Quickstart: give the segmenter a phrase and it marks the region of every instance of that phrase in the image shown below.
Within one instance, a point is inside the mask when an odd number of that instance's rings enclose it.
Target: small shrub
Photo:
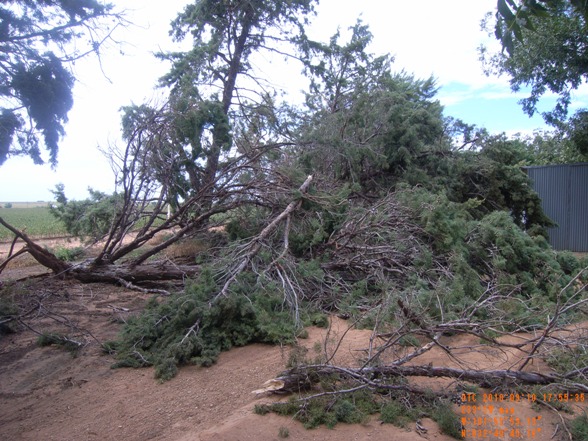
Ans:
[[[297,332],[296,337],[302,339],[308,339],[309,335],[308,330],[303,328],[304,329],[301,329]]]
[[[43,347],[55,345],[68,351],[75,357],[82,346],[82,343],[81,343],[63,335],[52,333],[43,333],[38,337],[37,342],[37,346]]]
[[[258,415],[265,415],[270,412],[270,409],[268,405],[264,404],[256,404],[254,407],[254,413]]]
[[[325,329],[328,328],[330,323],[327,315],[322,313],[316,313],[311,316],[309,321],[311,325],[321,328]]]
[[[85,253],[84,247],[76,247],[72,248],[62,247],[57,247],[52,253],[59,259],[63,261],[70,262],[78,259],[82,257]]]
[[[289,436],[289,429],[283,426],[279,428],[278,435],[281,438],[288,438]]]
[[[569,426],[570,431],[572,435],[572,439],[575,441],[583,441],[588,440],[588,416],[585,414],[583,414],[578,417],[572,420]]]
[[[432,410],[432,418],[436,421],[440,428],[442,433],[444,433],[456,439],[462,439],[461,423],[459,418],[448,403],[440,403]]]
[[[11,300],[13,299],[8,298],[4,296],[0,296],[0,336],[16,332],[16,327],[13,318],[18,312],[18,308],[16,304]]]
[[[350,400],[341,400],[335,405],[333,409],[335,416],[337,422],[343,422],[349,424],[357,424],[362,422],[366,419],[367,415],[360,409]]]
[[[380,419],[383,423],[390,424],[403,428],[407,426],[409,422],[414,420],[415,416],[410,413],[410,409],[402,405],[396,400],[391,400],[382,406],[380,414]]]
[[[4,208],[9,209],[13,207],[13,204],[11,203],[5,203],[4,206]]]
[[[306,357],[308,352],[308,350],[305,346],[295,345],[291,348],[286,366],[287,368],[291,368],[299,366],[305,364],[307,361]]]

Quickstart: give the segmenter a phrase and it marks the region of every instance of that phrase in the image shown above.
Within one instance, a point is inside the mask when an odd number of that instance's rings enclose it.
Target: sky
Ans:
[[[101,152],[111,145],[122,145],[120,138],[120,108],[127,105],[161,101],[165,93],[156,87],[157,79],[167,72],[169,65],[156,59],[152,53],[182,49],[169,36],[170,23],[190,0],[116,0],[116,8],[127,10],[127,17],[134,25],[116,30],[114,36],[121,44],[104,48],[100,64],[96,58],[81,59],[72,69],[77,80],[74,90],[74,106],[70,112],[65,135],[60,144],[59,163],[54,171],[49,165],[35,166],[30,158],[10,158],[0,169],[0,201],[50,201],[56,184],[63,183],[69,199],[86,199],[88,187],[109,193],[114,190],[114,179],[107,157]],[[359,18],[369,25],[374,37],[370,51],[377,55],[388,53],[394,56],[393,71],[406,71],[418,78],[434,77],[439,88],[437,98],[444,106],[444,113],[486,128],[493,133],[528,133],[545,126],[540,117],[528,118],[517,102],[526,95],[513,95],[508,85],[508,78],[488,77],[483,73],[477,50],[481,43],[496,48],[498,43],[481,28],[480,23],[485,14],[496,7],[496,0],[420,0],[416,1],[388,0],[383,10],[381,0],[321,0],[309,32],[311,37],[325,41],[340,28],[343,32]],[[273,72],[270,63],[266,72],[276,86],[290,87],[305,84],[289,77],[299,73],[293,70]],[[574,106],[588,105],[588,92],[577,96]]]

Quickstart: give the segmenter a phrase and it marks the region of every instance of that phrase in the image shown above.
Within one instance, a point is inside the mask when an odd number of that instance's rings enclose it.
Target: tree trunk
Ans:
[[[6,222],[0,217],[0,224],[12,232],[17,237],[23,240],[26,244],[25,250],[29,252],[40,264],[51,270],[56,274],[65,274],[71,267],[71,265],[59,259],[52,253],[36,244],[23,232],[18,230]]]
[[[195,265],[179,265],[166,262],[144,263],[140,265],[126,264],[111,264],[97,265],[95,259],[79,264],[72,265],[57,258],[54,254],[38,245],[24,233],[5,222],[0,216],[0,224],[7,228],[18,238],[24,241],[26,246],[16,254],[27,252],[40,264],[51,270],[57,275],[66,278],[73,278],[85,283],[119,283],[123,281],[133,283],[181,280],[193,277],[199,273],[199,267]],[[8,256],[8,260],[15,256]],[[5,267],[1,264],[0,269]]]
[[[133,284],[147,282],[174,281],[182,281],[186,279],[195,277],[199,271],[199,267],[195,265],[180,265],[170,264],[166,262],[157,262],[134,266],[130,265],[117,265],[113,264],[101,266],[90,266],[78,265],[69,270],[66,274],[68,276],[85,283],[121,283],[122,280]]]
[[[513,386],[524,384],[531,385],[561,384],[564,389],[570,392],[588,392],[588,386],[576,383],[564,385],[565,378],[556,374],[543,374],[536,372],[529,372],[505,370],[470,370],[445,367],[421,366],[382,366],[357,369],[347,368],[328,365],[313,365],[296,367],[283,372],[273,381],[281,382],[282,386],[278,391],[291,392],[297,392],[308,389],[312,385],[318,383],[322,378],[335,375],[340,378],[350,379],[376,389],[399,388],[397,383],[390,385],[384,380],[399,377],[437,377],[454,378],[478,384],[483,387],[493,387],[498,385]]]

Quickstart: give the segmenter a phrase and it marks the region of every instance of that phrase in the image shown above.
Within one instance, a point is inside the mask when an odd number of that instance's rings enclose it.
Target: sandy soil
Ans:
[[[74,359],[67,351],[54,347],[37,347],[35,333],[27,329],[0,338],[0,440],[54,440],[65,441],[96,440],[154,440],[211,441],[280,440],[279,428],[288,428],[288,440],[330,440],[416,441],[429,440],[446,441],[453,439],[441,434],[433,420],[423,419],[422,423],[428,430],[426,434],[418,434],[413,423],[406,430],[381,423],[376,418],[363,425],[338,425],[332,430],[324,428],[308,430],[292,419],[271,414],[260,416],[253,413],[253,405],[283,399],[283,396],[257,395],[251,393],[284,369],[290,349],[257,344],[235,349],[222,354],[217,364],[209,368],[183,367],[176,378],[160,385],[154,378],[152,369],[110,369],[114,358],[101,352],[99,343],[114,338],[128,314],[138,314],[147,299],[145,295],[108,285],[84,285],[43,277],[31,280],[15,294],[29,299],[32,311],[28,323],[37,330],[59,330],[65,322],[77,328],[74,337],[86,345]],[[491,441],[518,439],[543,441],[565,439],[558,415],[523,401],[494,407],[493,413],[476,415],[499,418],[498,407],[513,408],[522,423],[520,437],[506,436],[467,437]],[[368,344],[370,332],[355,330],[345,333],[348,323],[335,318],[326,344],[330,349],[339,344],[338,362],[351,363]],[[460,361],[478,369],[486,367],[503,368],[509,365],[517,355],[513,353],[494,353],[482,347],[477,350],[465,350],[458,354]],[[312,328],[302,344],[310,348],[327,338],[326,330]],[[44,271],[33,266],[5,271],[0,277],[5,280]],[[430,351],[422,362],[449,365],[454,363],[441,352]],[[445,340],[451,346],[477,346],[464,336]],[[450,382],[416,379],[420,385],[443,386]],[[538,362],[530,370],[548,369]],[[490,429],[496,426],[491,421],[480,428]],[[457,404],[455,409],[459,414],[463,409]]]

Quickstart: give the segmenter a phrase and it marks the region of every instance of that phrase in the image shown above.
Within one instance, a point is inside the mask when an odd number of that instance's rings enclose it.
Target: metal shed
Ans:
[[[566,250],[578,252],[588,252],[588,163],[524,167],[532,181],[534,189],[542,200],[543,211],[559,226],[549,229],[549,236],[552,247],[557,250]]]

